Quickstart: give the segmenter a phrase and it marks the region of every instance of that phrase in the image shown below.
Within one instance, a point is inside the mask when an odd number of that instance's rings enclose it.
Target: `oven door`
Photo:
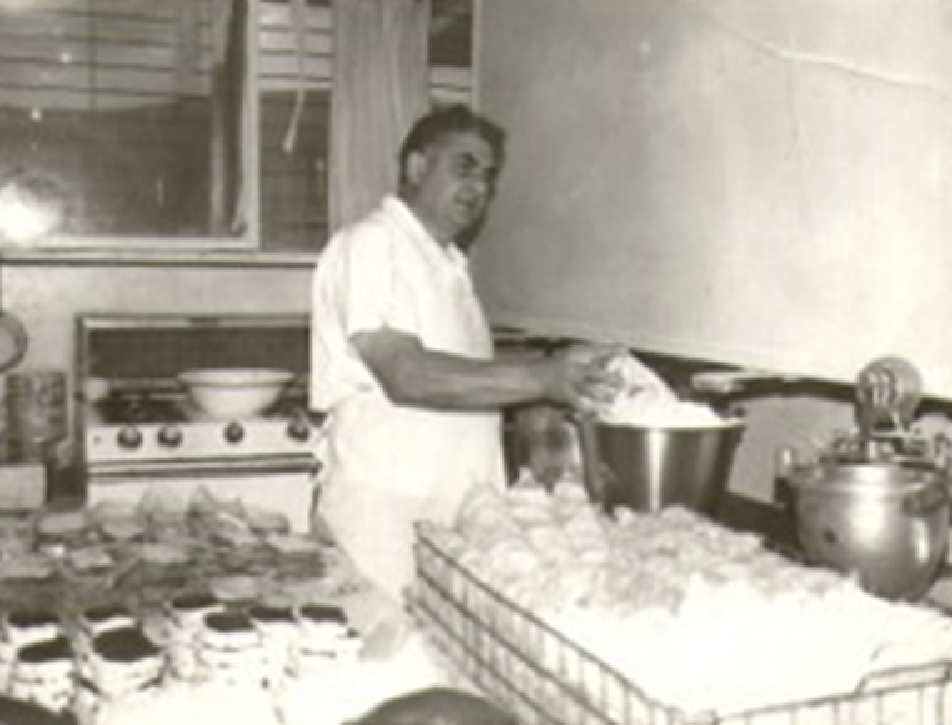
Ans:
[[[240,501],[244,505],[280,513],[287,517],[293,531],[303,533],[309,530],[311,509],[314,504],[321,464],[317,459],[299,457],[272,459],[245,460],[238,464],[234,461],[213,459],[176,466],[165,463],[154,464],[140,463],[135,466],[102,464],[89,469],[87,481],[87,505],[92,506],[104,501],[121,501],[137,504],[148,491],[175,497],[185,506],[196,491],[204,489],[216,499]]]

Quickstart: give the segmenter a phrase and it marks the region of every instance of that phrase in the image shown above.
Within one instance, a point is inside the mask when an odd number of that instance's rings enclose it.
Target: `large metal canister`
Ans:
[[[798,538],[804,554],[812,562],[857,576],[861,585],[870,592],[892,599],[916,600],[926,592],[944,563],[949,543],[950,496],[948,479],[944,470],[924,464],[904,465],[895,463],[827,462],[792,467],[786,477],[791,485]]]
[[[67,381],[65,371],[42,369],[18,371],[6,375],[4,400],[8,459],[12,462],[43,462],[51,445],[65,439],[68,433],[68,422]]]

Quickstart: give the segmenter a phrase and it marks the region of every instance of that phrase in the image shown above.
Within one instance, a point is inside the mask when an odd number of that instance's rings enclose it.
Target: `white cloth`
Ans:
[[[320,513],[362,572],[396,597],[412,579],[412,523],[419,518],[450,524],[468,487],[475,482],[505,484],[498,413],[437,411],[393,405],[348,340],[355,333],[388,327],[418,336],[426,348],[486,360],[493,355],[491,334],[471,283],[465,256],[457,248],[438,245],[403,202],[388,196],[379,209],[361,222],[336,234],[319,260],[313,277],[311,368],[311,407],[330,413],[327,480],[320,498]]]

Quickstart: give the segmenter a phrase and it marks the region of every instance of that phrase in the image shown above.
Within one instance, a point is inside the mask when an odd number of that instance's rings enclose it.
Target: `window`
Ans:
[[[306,0],[304,44],[297,41],[295,5],[281,0],[0,0],[0,229],[5,241],[46,246],[171,249],[217,248],[277,252],[315,252],[327,237],[326,167],[333,44],[331,0]],[[435,101],[469,100],[474,0],[432,0],[431,81]],[[27,218],[39,209],[44,220]]]
[[[327,237],[327,170],[333,42],[331,0],[308,0],[306,16],[307,31],[304,49],[296,48],[294,9],[284,0],[260,0],[259,5],[259,138],[262,187],[260,192],[262,237],[264,247],[284,251],[312,250]],[[431,0],[432,14],[430,36],[431,86],[434,102],[466,102],[470,101],[473,42],[473,0]]]
[[[239,245],[249,224],[239,204],[242,174],[249,167],[238,151],[247,64],[244,42],[248,6],[246,0],[0,0],[0,178],[7,195],[25,203],[41,192],[61,200],[57,230],[65,236],[89,241],[115,238],[129,244],[159,237],[164,244],[211,238]]]

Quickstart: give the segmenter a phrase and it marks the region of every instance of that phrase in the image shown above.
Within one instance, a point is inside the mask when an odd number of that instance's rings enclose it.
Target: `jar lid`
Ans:
[[[115,662],[134,662],[158,656],[161,652],[157,645],[150,640],[138,626],[132,625],[101,633],[95,637],[93,645],[94,651],[104,660]]]

